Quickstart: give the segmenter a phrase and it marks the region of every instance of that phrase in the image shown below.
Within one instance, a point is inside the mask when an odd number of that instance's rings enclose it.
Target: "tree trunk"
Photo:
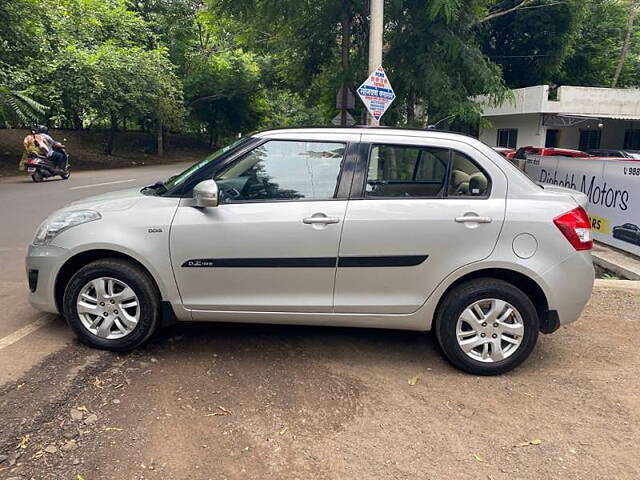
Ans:
[[[612,88],[616,87],[629,50],[634,22],[640,6],[640,0],[630,0],[628,15],[626,31],[619,59],[612,82]]]
[[[114,112],[110,112],[110,127],[107,138],[107,142],[105,146],[105,151],[106,155],[113,155],[115,136],[117,128],[117,118]]]
[[[342,83],[341,114],[341,118],[340,125],[343,127],[347,126],[347,116],[348,84],[347,77],[349,66],[350,34],[350,22],[348,8],[346,4],[343,4],[343,8],[341,16],[342,32],[342,62],[342,75],[343,79]]]
[[[163,157],[164,153],[164,138],[163,125],[162,121],[158,121],[157,132],[157,154],[159,157]]]
[[[415,111],[416,95],[414,87],[410,87],[408,92],[407,99],[407,124],[410,126],[414,126],[415,120]]]

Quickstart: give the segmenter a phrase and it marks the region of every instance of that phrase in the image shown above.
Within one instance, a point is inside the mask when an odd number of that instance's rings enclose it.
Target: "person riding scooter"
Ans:
[[[52,162],[57,168],[64,169],[67,157],[64,151],[64,145],[61,143],[54,140],[48,133],[48,128],[43,125],[37,125],[24,140],[24,145],[25,149],[28,153],[32,152],[44,156]]]

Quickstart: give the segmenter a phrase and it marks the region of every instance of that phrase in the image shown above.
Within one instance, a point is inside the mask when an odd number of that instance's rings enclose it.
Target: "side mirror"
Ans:
[[[193,192],[194,206],[199,208],[210,207],[218,207],[218,186],[214,180],[206,180],[199,183],[194,187]]]

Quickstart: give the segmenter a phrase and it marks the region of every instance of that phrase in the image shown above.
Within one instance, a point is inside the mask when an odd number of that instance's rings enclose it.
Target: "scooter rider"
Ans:
[[[27,137],[24,142],[26,151],[28,151],[34,146],[60,169],[64,169],[66,161],[66,156],[63,151],[64,147],[62,143],[55,141],[48,133],[48,128],[43,125],[37,125],[32,131],[32,135]]]

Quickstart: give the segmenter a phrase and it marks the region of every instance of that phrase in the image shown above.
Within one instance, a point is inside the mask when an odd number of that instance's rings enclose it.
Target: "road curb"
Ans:
[[[630,280],[620,280],[600,279],[596,279],[594,283],[594,288],[614,289],[619,290],[629,291],[640,292],[640,281]]]

